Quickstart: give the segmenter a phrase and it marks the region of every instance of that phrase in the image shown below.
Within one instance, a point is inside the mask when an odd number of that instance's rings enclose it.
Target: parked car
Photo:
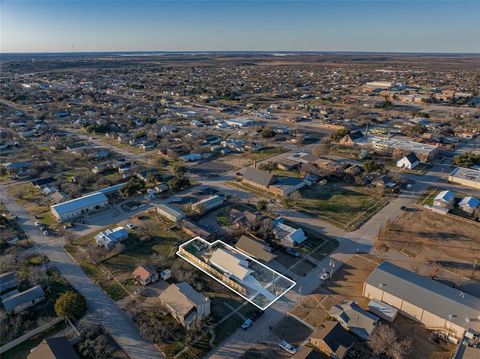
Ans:
[[[242,323],[241,327],[243,330],[247,330],[253,323],[253,320],[249,319],[245,320],[243,324]]]
[[[327,280],[330,276],[330,273],[327,271],[325,271],[321,276],[320,278],[323,280]]]
[[[40,222],[36,221],[35,223],[34,221],[35,226],[40,226]]]
[[[286,251],[289,254],[296,257],[300,257],[300,253],[291,248],[287,248]]]
[[[297,350],[298,349],[284,340],[282,340],[279,342],[279,346],[283,349],[289,353],[293,355],[296,354]]]
[[[137,228],[137,226],[131,223],[128,223],[126,226],[128,227],[126,228],[133,229]]]

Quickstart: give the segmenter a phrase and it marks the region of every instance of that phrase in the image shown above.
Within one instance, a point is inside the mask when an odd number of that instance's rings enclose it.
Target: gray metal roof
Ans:
[[[30,302],[34,300],[45,296],[43,289],[38,285],[29,289],[7,298],[2,303],[4,307],[7,312],[14,310],[17,307],[23,304]]]
[[[78,209],[87,208],[94,205],[104,203],[108,201],[107,197],[103,193],[99,192],[95,192],[75,199],[64,202],[51,206],[51,209],[57,212],[60,216],[66,213],[78,210]]]
[[[386,261],[379,265],[371,274],[365,282],[370,285],[380,289],[387,293],[391,294],[423,309],[444,319],[452,322],[466,329],[470,328],[475,329],[480,327],[478,320],[480,313],[480,298],[478,298],[428,278],[402,268]]]
[[[243,179],[256,183],[259,185],[267,187],[268,186],[274,182],[275,177],[272,173],[256,169],[256,168],[249,167],[245,172]]]

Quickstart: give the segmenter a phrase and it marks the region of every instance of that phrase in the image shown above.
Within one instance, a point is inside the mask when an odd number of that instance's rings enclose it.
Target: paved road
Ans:
[[[133,359],[162,358],[161,354],[155,350],[152,344],[141,337],[133,323],[126,314],[117,306],[115,302],[94,283],[89,278],[72,258],[64,251],[62,238],[45,237],[34,224],[34,218],[9,195],[4,186],[0,186],[0,199],[11,213],[19,217],[17,221],[28,236],[33,241],[38,253],[43,253],[50,259],[50,264],[57,268],[66,279],[71,283],[73,287],[87,299],[89,318],[93,318],[104,325],[106,329],[129,356]]]

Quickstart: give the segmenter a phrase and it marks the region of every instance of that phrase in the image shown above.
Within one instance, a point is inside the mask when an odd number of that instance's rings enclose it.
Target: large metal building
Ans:
[[[373,271],[364,284],[363,293],[366,297],[379,300],[396,308],[403,314],[424,324],[427,328],[439,330],[447,330],[449,334],[459,338],[463,336],[464,332],[469,329],[480,330],[480,299],[431,279],[399,267],[389,262],[383,262]]]

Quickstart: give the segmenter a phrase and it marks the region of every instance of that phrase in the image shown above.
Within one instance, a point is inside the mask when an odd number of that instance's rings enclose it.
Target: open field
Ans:
[[[290,202],[301,211],[313,216],[319,217],[329,221],[338,226],[351,230],[355,229],[360,224],[364,222],[387,204],[388,200],[367,189],[359,187],[355,187],[345,183],[332,181],[325,185],[316,185],[300,190],[301,198],[295,199]]]
[[[257,152],[232,153],[224,156],[220,158],[213,161],[212,162],[220,164],[225,165],[231,168],[240,168],[245,167],[251,165],[255,161],[261,161],[280,154],[286,151],[283,147],[269,147]]]
[[[412,258],[417,259],[419,263],[434,263],[442,268],[446,269],[475,280],[480,280],[480,273],[473,268],[480,263],[480,244],[479,240],[480,226],[474,223],[470,224],[464,220],[461,222],[449,217],[438,214],[425,209],[419,208],[416,212],[406,212],[391,223],[381,232],[379,244],[396,250]]]

